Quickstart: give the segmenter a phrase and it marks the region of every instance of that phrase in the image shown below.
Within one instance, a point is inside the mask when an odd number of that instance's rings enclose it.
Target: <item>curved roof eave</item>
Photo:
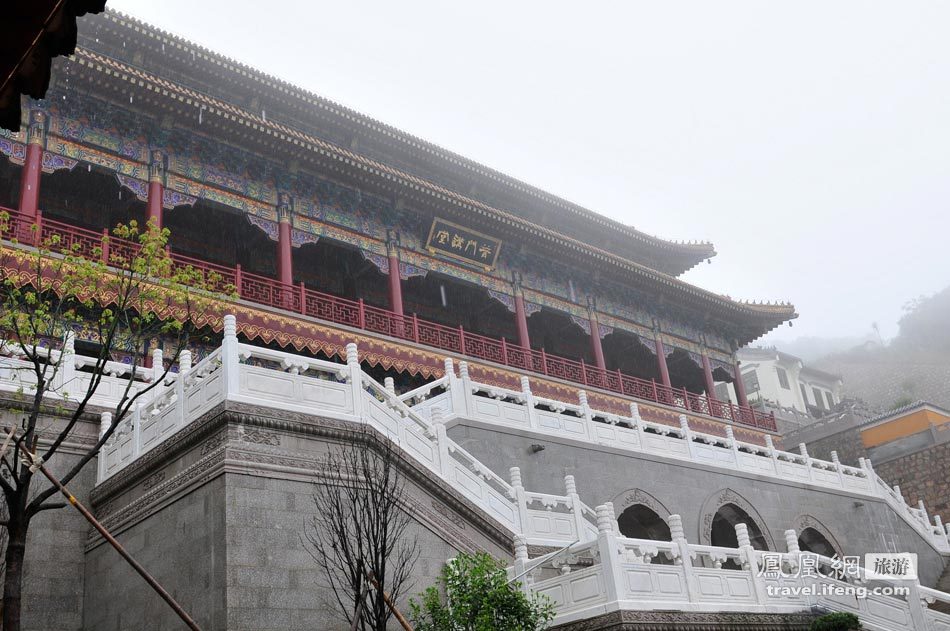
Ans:
[[[451,164],[465,169],[477,176],[482,177],[576,215],[586,221],[592,222],[655,249],[668,251],[676,258],[684,259],[678,267],[670,263],[670,272],[679,275],[717,254],[713,244],[705,241],[683,242],[664,239],[641,231],[562,198],[423,139],[253,67],[123,13],[107,8],[103,17],[121,25],[123,20],[141,34],[171,40],[182,49],[194,52],[196,56],[254,82],[273,88],[324,110],[333,115],[358,125],[373,133],[378,133]]]

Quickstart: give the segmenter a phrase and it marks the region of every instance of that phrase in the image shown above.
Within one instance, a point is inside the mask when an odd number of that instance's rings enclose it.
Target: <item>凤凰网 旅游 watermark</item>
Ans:
[[[870,553],[865,555],[863,566],[859,556],[843,556],[823,557],[817,554],[805,552],[794,554],[762,552],[758,576],[767,580],[766,591],[771,596],[795,597],[836,596],[848,595],[863,599],[870,595],[889,596],[909,596],[910,587],[900,582],[917,580],[917,555],[913,553]],[[863,585],[870,581],[896,581],[896,584]]]

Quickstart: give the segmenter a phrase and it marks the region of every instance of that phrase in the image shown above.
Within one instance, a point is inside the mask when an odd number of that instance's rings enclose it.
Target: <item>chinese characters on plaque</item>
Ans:
[[[431,253],[438,253],[478,265],[488,270],[495,266],[501,245],[501,241],[470,229],[459,226],[436,217],[433,221],[426,244],[426,249]]]

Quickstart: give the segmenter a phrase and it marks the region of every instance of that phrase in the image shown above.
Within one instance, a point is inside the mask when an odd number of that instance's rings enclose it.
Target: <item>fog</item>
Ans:
[[[644,231],[674,240],[712,240],[720,255],[684,275],[689,282],[740,299],[793,301],[802,317],[770,336],[774,340],[800,336],[860,336],[876,321],[884,338],[894,336],[904,302],[950,285],[950,266],[946,259],[950,190],[950,37],[950,2],[628,2],[624,3],[510,2],[291,2],[110,0],[109,5]]]

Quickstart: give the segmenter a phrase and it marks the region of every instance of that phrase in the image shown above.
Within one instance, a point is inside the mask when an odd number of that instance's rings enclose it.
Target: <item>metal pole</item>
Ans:
[[[35,468],[42,472],[61,493],[106,540],[158,594],[175,612],[188,627],[194,631],[202,631],[195,622],[174,599],[121,545],[106,529],[66,488],[40,461],[39,465],[33,455],[22,442],[19,447]],[[7,434],[12,437],[15,429],[8,429]]]

